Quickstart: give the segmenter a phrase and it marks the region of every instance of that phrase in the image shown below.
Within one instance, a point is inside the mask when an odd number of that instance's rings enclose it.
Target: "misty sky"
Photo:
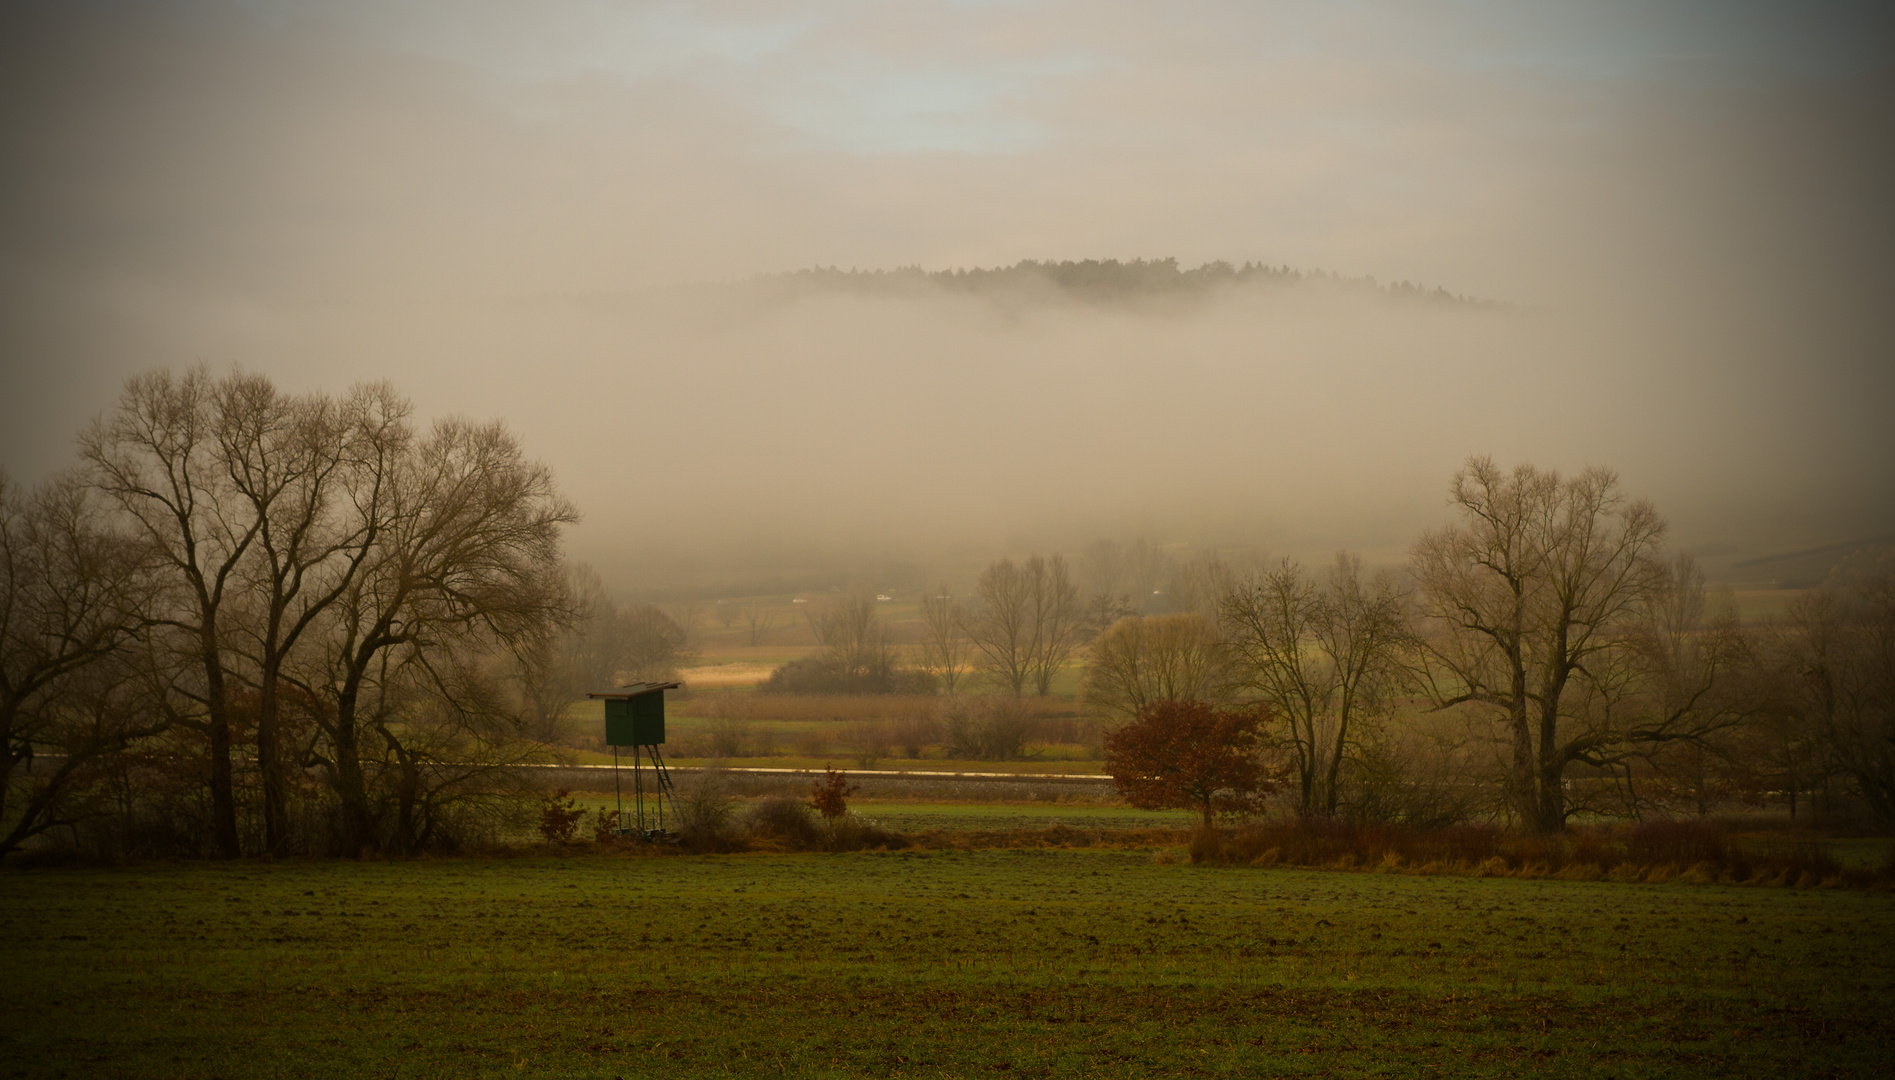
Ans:
[[[1393,553],[1441,519],[1447,478],[1469,452],[1566,469],[1607,463],[1673,520],[1678,542],[1756,553],[1895,533],[1895,9],[1883,4],[1179,3],[341,3],[0,3],[0,464],[29,479],[70,462],[73,436],[133,373],[161,366],[241,364],[301,390],[390,377],[424,412],[504,416],[586,513],[572,549],[627,585],[738,563],[1076,547],[1092,534],[1312,552],[1340,544]],[[766,299],[723,283],[809,266],[934,268],[1135,256],[1260,262],[1441,286],[1507,306],[1469,310],[1391,304],[1319,288],[1240,296],[1183,311],[999,304],[960,297]]]

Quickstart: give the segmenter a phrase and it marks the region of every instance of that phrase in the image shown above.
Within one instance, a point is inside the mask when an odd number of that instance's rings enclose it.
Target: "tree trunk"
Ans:
[[[1523,825],[1533,829],[1539,818],[1539,807],[1536,792],[1537,757],[1533,742],[1526,690],[1526,675],[1523,663],[1515,655],[1511,660],[1512,674],[1510,691],[1509,720],[1513,743],[1512,766],[1509,780],[1510,796],[1514,811]]]
[[[1533,764],[1530,793],[1533,799],[1533,812],[1527,820],[1530,830],[1538,834],[1549,835],[1563,831],[1565,818],[1563,775],[1567,760],[1566,754],[1557,749],[1557,704],[1542,707],[1539,723],[1538,759]]]
[[[383,736],[395,753],[399,772],[398,803],[398,824],[395,841],[403,855],[411,854],[418,849],[418,837],[415,818],[420,782],[417,764],[412,755],[406,752],[384,728]]]
[[[1563,782],[1564,760],[1548,761],[1540,773],[1538,809],[1532,830],[1545,836],[1563,831],[1565,824],[1565,812]]]
[[[1533,829],[1539,818],[1539,804],[1536,779],[1537,763],[1528,719],[1522,713],[1511,718],[1513,750],[1509,781],[1510,799],[1515,813],[1523,825]]]
[[[241,844],[236,822],[229,713],[214,621],[208,617],[203,621],[200,640],[206,677],[206,691],[210,748],[210,783],[214,834],[220,858],[237,858],[241,856]]]
[[[355,718],[357,687],[347,685],[338,698],[336,725],[333,735],[335,746],[335,787],[342,811],[342,852],[350,858],[362,858],[371,850],[373,825],[360,758],[358,731]]]
[[[256,742],[262,789],[266,852],[273,856],[285,854],[288,830],[286,785],[280,747],[278,719],[280,700],[277,683],[278,662],[272,657],[263,667],[257,721]]]
[[[1340,769],[1346,742],[1347,718],[1339,720],[1335,743],[1325,779],[1325,813],[1332,817],[1336,814],[1339,800],[1339,781]]]

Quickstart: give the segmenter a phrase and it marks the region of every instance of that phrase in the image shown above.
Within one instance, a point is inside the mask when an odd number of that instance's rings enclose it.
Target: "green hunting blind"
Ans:
[[[608,746],[629,747],[660,745],[665,742],[665,722],[662,692],[658,691],[627,698],[606,698],[604,702],[605,712],[605,740]]]
[[[613,748],[615,790],[618,806],[616,834],[633,834],[644,840],[665,841],[677,839],[664,825],[665,804],[673,802],[672,785],[659,748],[665,741],[664,690],[680,688],[680,682],[630,684],[613,690],[589,692],[587,698],[604,700],[604,742]],[[633,765],[634,825],[625,824],[622,784],[619,776],[620,748],[630,748]],[[647,814],[646,758],[651,772],[651,818]]]

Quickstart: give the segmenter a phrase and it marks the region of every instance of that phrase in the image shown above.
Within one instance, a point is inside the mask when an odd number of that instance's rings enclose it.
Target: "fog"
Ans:
[[[744,590],[857,573],[960,574],[999,554],[1076,549],[1095,536],[1314,555],[1342,545],[1394,560],[1419,531],[1444,520],[1447,478],[1471,452],[1568,470],[1608,464],[1673,522],[1673,540],[1731,569],[1771,555],[1895,534],[1895,212],[1895,18],[1873,5],[1150,5],[1023,3],[546,5],[233,3],[13,4],[0,13],[0,464],[30,479],[70,462],[73,436],[136,371],[198,363],[260,371],[299,391],[387,377],[429,415],[503,416],[585,514],[569,546],[622,590]],[[768,276],[813,266],[940,269],[1135,257],[1264,264],[1439,287],[1484,303],[1434,303],[1318,278],[1109,303],[1048,289],[999,293],[806,287]]]

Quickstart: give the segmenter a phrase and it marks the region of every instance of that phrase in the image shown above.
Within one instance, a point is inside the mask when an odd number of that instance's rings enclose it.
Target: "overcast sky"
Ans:
[[[326,2],[0,4],[0,464],[29,479],[69,462],[73,435],[135,371],[200,362],[264,371],[291,388],[339,391],[358,378],[388,376],[426,412],[505,416],[587,513],[573,549],[630,581],[659,567],[841,545],[887,553],[1073,545],[1093,533],[1298,550],[1345,545],[1392,551],[1441,517],[1446,478],[1469,452],[1567,469],[1608,463],[1674,520],[1679,541],[1763,551],[1895,532],[1895,213],[1895,9],[1886,4],[1244,3],[358,3]],[[1263,262],[1429,284],[1511,305],[1502,311],[1444,313],[1302,294],[1161,315],[821,297],[772,305],[675,287],[819,265],[932,268],[1135,256]]]

